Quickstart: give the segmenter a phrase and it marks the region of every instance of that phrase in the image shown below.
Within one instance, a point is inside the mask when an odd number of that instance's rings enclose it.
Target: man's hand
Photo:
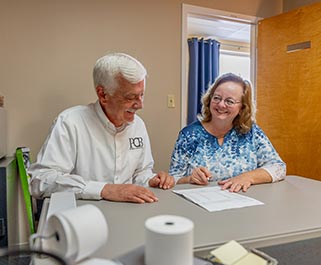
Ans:
[[[169,189],[175,186],[175,181],[174,177],[171,176],[166,173],[167,172],[160,171],[159,173],[149,180],[149,186],[152,187],[158,187],[164,189]]]
[[[142,203],[149,202],[147,203],[157,202],[158,198],[155,196],[153,192],[141,186],[136,185],[132,184],[106,184],[101,192],[101,197],[106,200],[115,201],[134,202],[138,203]]]

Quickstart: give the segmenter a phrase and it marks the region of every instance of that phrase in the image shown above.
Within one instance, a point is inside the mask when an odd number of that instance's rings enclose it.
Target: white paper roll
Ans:
[[[184,217],[171,215],[160,215],[158,216],[152,217],[146,220],[145,225],[145,265],[162,265],[166,264],[171,265],[193,265],[193,231],[194,225],[192,221]]]
[[[88,204],[72,209],[56,213],[49,218],[47,226],[47,235],[56,235],[50,239],[49,239],[44,250],[51,251],[66,258],[77,262],[92,255],[97,250],[107,242],[108,232],[108,227],[104,216],[100,210],[96,206]]]

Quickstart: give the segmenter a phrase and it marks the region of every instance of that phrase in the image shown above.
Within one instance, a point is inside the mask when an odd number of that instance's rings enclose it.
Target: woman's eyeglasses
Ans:
[[[218,104],[223,100],[225,105],[229,107],[234,106],[236,104],[241,103],[241,101],[237,101],[231,98],[227,98],[223,99],[222,97],[215,95],[212,97],[212,101],[216,104]]]

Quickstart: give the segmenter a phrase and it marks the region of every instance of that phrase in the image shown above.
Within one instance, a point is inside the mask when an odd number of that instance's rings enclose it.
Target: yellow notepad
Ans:
[[[233,240],[210,252],[214,257],[215,255],[216,260],[221,263],[227,265],[267,265],[268,263],[266,260],[259,256],[253,253],[246,250],[243,246],[236,242],[236,241]]]

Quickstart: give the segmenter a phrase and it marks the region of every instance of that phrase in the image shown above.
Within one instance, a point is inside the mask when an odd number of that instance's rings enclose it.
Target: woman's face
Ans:
[[[228,81],[219,85],[214,92],[211,101],[210,105],[210,109],[212,116],[212,120],[223,121],[232,125],[234,118],[238,115],[241,110],[242,106],[242,100],[243,88],[241,84],[232,81]]]

